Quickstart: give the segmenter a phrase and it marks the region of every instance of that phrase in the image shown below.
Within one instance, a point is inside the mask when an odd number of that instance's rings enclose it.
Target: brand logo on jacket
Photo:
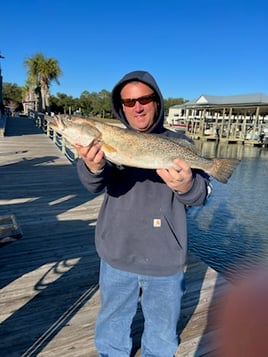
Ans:
[[[161,227],[161,219],[157,218],[153,219],[153,227],[157,227],[155,228]]]

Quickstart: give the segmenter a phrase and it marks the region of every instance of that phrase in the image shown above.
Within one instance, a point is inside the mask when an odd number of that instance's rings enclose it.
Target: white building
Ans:
[[[253,94],[226,96],[220,96],[202,95],[196,100],[190,101],[183,104],[170,107],[168,115],[166,119],[167,123],[172,126],[184,129],[189,133],[194,133],[195,136],[216,135],[228,138],[233,137],[238,138],[244,138],[247,136],[258,135],[263,131],[268,134],[268,95],[257,93]]]

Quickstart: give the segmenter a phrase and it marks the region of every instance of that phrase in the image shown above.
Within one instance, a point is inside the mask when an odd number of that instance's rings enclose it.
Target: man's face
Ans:
[[[121,93],[122,107],[127,120],[131,127],[139,131],[144,132],[148,131],[151,126],[153,125],[157,111],[157,104],[154,97],[150,97],[154,94],[152,88],[141,82],[129,82],[122,88]],[[142,97],[141,102],[133,100],[131,104],[130,99],[137,99]]]

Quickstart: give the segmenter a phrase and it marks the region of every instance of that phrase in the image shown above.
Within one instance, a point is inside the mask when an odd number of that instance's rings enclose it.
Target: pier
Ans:
[[[50,137],[30,118],[22,117],[8,117],[6,123],[5,134],[0,139],[0,160],[1,180],[0,217],[13,217],[9,236],[6,229],[0,238],[0,282],[1,286],[0,303],[0,355],[4,357],[56,356],[73,357],[98,357],[94,345],[94,326],[100,303],[98,283],[99,259],[95,251],[94,238],[94,231],[103,195],[92,195],[82,187],[76,172],[75,161],[70,161],[66,155],[68,147],[61,147]],[[186,292],[183,299],[181,317],[178,327],[178,333],[181,341],[176,356],[217,356],[217,350],[220,346],[217,336],[219,327],[214,319],[218,304],[222,301],[224,291],[229,284],[223,277],[190,252],[185,272],[186,282]],[[138,307],[133,323],[132,332],[134,344],[132,356],[140,356],[139,344],[143,323],[142,312]],[[5,219],[2,224],[7,224]]]
[[[220,96],[202,95],[196,100],[179,105],[175,105],[169,108],[169,112],[166,121],[170,125],[176,130],[184,130],[186,135],[196,140],[209,141],[217,141],[227,143],[232,143],[263,147],[268,147],[268,96],[260,93],[255,94],[227,96]]]

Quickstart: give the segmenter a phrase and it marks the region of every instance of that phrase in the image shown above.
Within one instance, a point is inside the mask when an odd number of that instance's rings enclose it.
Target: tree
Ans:
[[[14,83],[4,82],[3,85],[3,97],[7,99],[12,99],[18,102],[19,103],[21,103],[22,99],[22,88],[18,86],[18,85]]]
[[[45,58],[42,53],[37,53],[32,57],[28,58],[23,62],[26,68],[28,73],[27,84],[29,88],[36,87],[34,88],[38,104],[38,110],[45,112],[45,111],[49,111],[49,87],[51,82],[54,81],[59,84],[58,77],[63,74],[55,58]]]
[[[56,96],[51,96],[51,110],[54,112],[58,113],[71,114],[75,111],[79,109],[79,100],[76,98],[74,98],[63,93],[57,93]]]
[[[111,106],[111,93],[104,89],[102,89],[100,93],[99,91],[99,99],[101,103],[101,110],[102,116],[103,118],[108,116],[111,117],[111,111],[112,113]]]
[[[91,92],[85,91],[82,92],[79,99],[80,106],[83,114],[87,116],[89,116],[92,114],[93,110],[92,101],[92,97],[90,93]]]
[[[166,98],[168,99],[164,99],[164,102],[165,112],[168,113],[169,108],[174,105],[179,105],[184,103],[188,101],[182,98]]]
[[[22,99],[22,95],[23,91],[21,86],[20,88],[17,84],[13,83],[11,83],[5,82],[7,83],[3,83],[3,104],[11,110],[11,112],[22,109],[22,103],[21,105]]]
[[[106,117],[106,113],[109,113],[109,116],[111,116],[111,106],[110,102],[111,98],[111,93],[104,89],[100,92],[93,92],[90,94],[92,106],[92,111],[94,115],[98,116],[103,118]]]

